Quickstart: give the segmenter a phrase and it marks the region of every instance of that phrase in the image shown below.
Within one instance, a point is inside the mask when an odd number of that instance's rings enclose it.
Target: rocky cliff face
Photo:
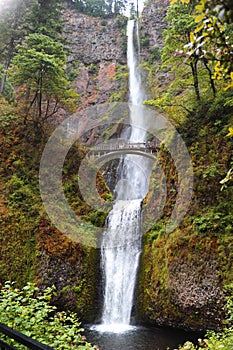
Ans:
[[[202,331],[208,329],[217,329],[221,326],[221,322],[223,315],[223,310],[224,294],[222,290],[222,281],[221,270],[226,268],[227,262],[220,263],[216,248],[220,246],[218,240],[204,240],[196,235],[190,230],[187,237],[177,230],[175,234],[177,237],[158,238],[152,242],[147,236],[141,261],[139,292],[137,302],[140,318],[147,323],[183,328],[187,330]]]
[[[103,61],[110,62],[126,63],[126,58],[124,53],[122,50],[122,46],[124,39],[122,32],[125,23],[124,19],[103,19],[89,16],[84,14],[78,13],[74,10],[67,9],[65,13],[66,26],[66,30],[69,34],[70,47],[72,51],[68,59],[69,61],[74,60],[78,60],[85,63],[86,65],[91,64],[95,64]]]
[[[145,43],[141,47],[141,54],[143,59],[146,60],[155,47],[159,49],[163,47],[162,33],[166,26],[167,25],[164,19],[166,15],[167,9],[170,2],[169,0],[160,1],[162,0],[157,0],[155,1],[148,1],[144,9],[142,15],[141,22],[140,37],[146,39]],[[143,44],[143,40],[142,43]]]
[[[99,103],[118,101],[127,101],[127,67],[126,48],[127,44],[126,29],[127,19],[121,16],[111,19],[94,18],[87,15],[78,13],[74,10],[67,8],[64,15],[66,22],[66,31],[69,35],[69,43],[68,45],[70,52],[68,59],[68,65],[70,68],[73,80],[72,86],[80,95],[80,108],[84,108]],[[140,21],[141,51],[142,58],[146,61],[154,51],[156,49],[160,50],[162,46],[162,32],[166,25],[164,21],[169,0],[163,1],[149,1],[142,14]]]
[[[116,74],[120,68],[125,66],[126,62],[126,54],[125,49],[126,45],[125,20],[122,16],[115,19],[109,19],[105,20],[100,18],[94,18],[87,15],[78,13],[72,9],[67,9],[64,15],[66,22],[66,30],[69,34],[69,45],[70,54],[68,58],[68,63],[73,75],[73,87],[80,95],[80,107],[84,108],[94,104],[107,102],[111,101],[111,97],[113,94],[126,89],[127,80],[116,79]]]

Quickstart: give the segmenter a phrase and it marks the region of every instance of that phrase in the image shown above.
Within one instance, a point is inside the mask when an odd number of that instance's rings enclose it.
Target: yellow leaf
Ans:
[[[194,33],[197,33],[203,29],[204,25],[204,23],[201,24],[201,25],[197,27],[194,31]]]
[[[176,2],[178,1],[176,0],[170,0],[171,5],[172,5]]]
[[[233,137],[233,128],[231,127],[229,127],[228,131],[230,132],[225,136]]]
[[[226,90],[233,88],[233,81],[232,83],[225,87],[224,90],[224,91],[228,91]]]
[[[204,6],[202,5],[199,5],[195,6],[195,8],[197,11],[202,12],[204,10]]]
[[[199,16],[195,17],[195,22],[197,23],[201,21],[205,18],[205,14],[200,14],[202,15],[197,15]]]
[[[195,41],[195,37],[193,33],[191,31],[190,35],[190,39],[191,43],[194,43]]]

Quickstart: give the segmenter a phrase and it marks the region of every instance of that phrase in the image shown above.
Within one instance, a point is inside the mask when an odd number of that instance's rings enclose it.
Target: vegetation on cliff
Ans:
[[[166,226],[175,204],[178,188],[178,181],[176,169],[165,148],[160,151],[160,162],[167,179],[167,201],[161,217],[144,236],[144,248],[140,273],[140,283],[138,297],[140,315],[149,322],[195,329],[221,329],[224,325],[226,296],[232,295],[232,289],[227,287],[232,283],[232,265],[233,261],[232,248],[232,169],[232,143],[231,130],[233,121],[232,64],[232,7],[229,1],[181,1],[171,1],[165,20],[169,23],[163,33],[164,46],[161,52],[161,59],[152,57],[141,64],[146,70],[152,99],[145,101],[146,105],[158,108],[172,120],[185,141],[191,155],[194,173],[194,192],[188,213],[178,228],[171,234],[166,234]],[[224,349],[228,349],[232,339],[232,327],[229,330],[219,335],[212,334],[207,342],[210,349],[217,349],[219,344],[223,344]],[[149,220],[153,220],[153,212],[156,212],[156,200],[152,209],[151,198],[156,198],[156,184],[154,189],[145,200],[145,212]]]

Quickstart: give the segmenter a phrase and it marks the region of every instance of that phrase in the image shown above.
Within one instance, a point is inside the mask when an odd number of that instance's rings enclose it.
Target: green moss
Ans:
[[[111,102],[119,102],[123,100],[123,98],[124,92],[122,91],[118,91],[120,92],[112,92],[110,97],[109,100]]]

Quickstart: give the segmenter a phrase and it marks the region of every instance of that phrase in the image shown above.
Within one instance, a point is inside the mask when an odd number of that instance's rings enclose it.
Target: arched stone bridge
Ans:
[[[157,152],[159,151],[159,147],[158,143],[149,141],[145,142],[136,142],[134,143],[129,141],[121,140],[116,141],[118,142],[110,143],[104,143],[97,145],[89,150],[88,155],[89,158],[102,158],[100,159],[108,158],[112,159],[119,155],[120,156],[123,154],[134,154],[147,157],[149,158],[156,159]]]

